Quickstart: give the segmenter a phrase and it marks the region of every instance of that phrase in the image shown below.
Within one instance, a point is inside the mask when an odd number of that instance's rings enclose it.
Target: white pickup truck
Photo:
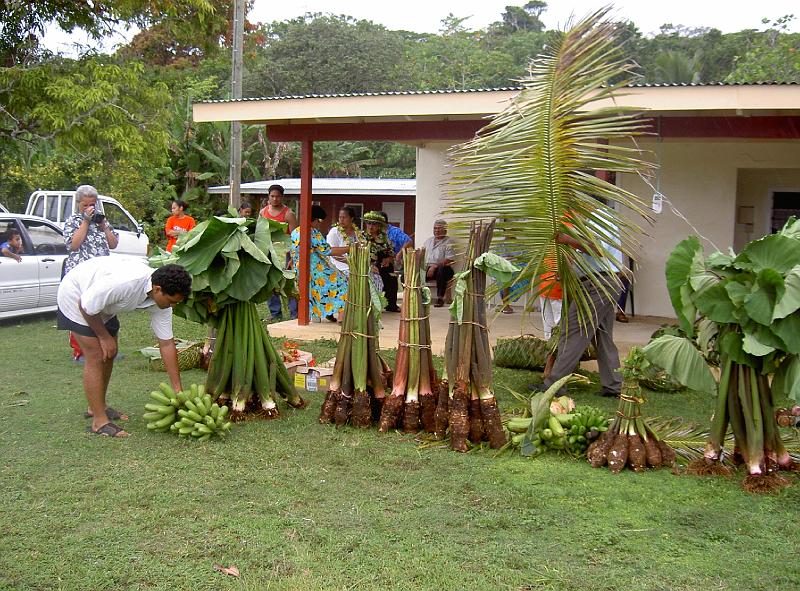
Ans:
[[[97,210],[105,215],[109,222],[119,234],[119,242],[116,248],[110,252],[114,255],[119,255],[139,257],[148,257],[149,240],[141,226],[127,210],[116,200],[108,196],[98,195]],[[75,212],[74,191],[49,191],[39,190],[30,195],[25,214],[46,218],[63,229],[65,221]]]

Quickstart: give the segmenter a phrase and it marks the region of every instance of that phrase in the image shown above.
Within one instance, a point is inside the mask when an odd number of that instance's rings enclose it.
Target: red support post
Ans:
[[[299,247],[299,269],[297,269],[297,276],[299,296],[298,307],[298,325],[304,326],[310,324],[309,304],[311,229],[313,150],[313,142],[305,138],[301,144],[301,183],[299,213],[300,242]]]

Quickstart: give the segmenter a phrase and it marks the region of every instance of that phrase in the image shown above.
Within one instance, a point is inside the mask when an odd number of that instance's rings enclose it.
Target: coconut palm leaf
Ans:
[[[587,275],[601,290],[605,288],[597,274],[618,271],[610,245],[622,245],[622,251],[632,255],[640,229],[632,220],[595,198],[602,198],[649,220],[648,211],[635,195],[596,176],[592,171],[637,173],[650,167],[630,141],[632,137],[646,132],[646,124],[635,111],[614,105],[614,98],[621,95],[621,88],[633,81],[632,65],[626,62],[620,50],[619,25],[605,18],[608,8],[595,12],[568,31],[555,36],[543,55],[532,61],[528,77],[522,80],[523,91],[472,140],[455,147],[450,154],[451,172],[445,210],[453,220],[453,234],[464,235],[468,219],[499,217],[500,249],[522,269],[514,281],[528,283],[536,296],[541,292],[538,277],[545,269],[557,269],[563,285],[565,306],[573,299],[577,302],[580,322],[588,320],[592,308],[579,275]],[[585,256],[555,239],[560,231],[576,239],[589,250],[600,254],[601,270],[590,267]]]

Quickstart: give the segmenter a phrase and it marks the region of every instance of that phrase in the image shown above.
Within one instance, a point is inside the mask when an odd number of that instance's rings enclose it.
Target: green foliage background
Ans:
[[[151,239],[163,243],[161,228],[171,200],[179,196],[190,202],[193,216],[202,219],[225,205],[207,194],[206,187],[227,182],[229,126],[191,122],[191,103],[230,96],[230,29],[233,0],[165,0],[81,3],[45,0],[35,3],[7,2],[0,56],[0,199],[11,210],[21,211],[33,189],[67,189],[86,182],[115,197],[147,224]],[[244,94],[251,96],[479,88],[512,86],[525,75],[531,58],[539,53],[553,32],[546,30],[540,18],[547,9],[545,1],[533,0],[521,6],[507,6],[496,22],[483,29],[470,29],[467,18],[449,14],[436,33],[395,32],[375,23],[342,15],[312,14],[281,22],[246,24]],[[716,29],[664,24],[657,35],[645,36],[633,23],[620,23],[627,59],[636,63],[645,83],[800,81],[800,35],[789,32],[793,16],[773,15],[775,22],[764,21],[761,28],[725,34]],[[333,142],[316,144],[315,174],[322,176],[405,177],[416,174],[413,147],[379,142]],[[296,145],[272,142],[259,127],[244,129],[243,182],[298,175],[300,151]],[[51,54],[40,42],[50,21],[67,31],[82,28],[98,39],[130,24],[141,28],[131,42],[107,56],[90,47],[74,58]]]

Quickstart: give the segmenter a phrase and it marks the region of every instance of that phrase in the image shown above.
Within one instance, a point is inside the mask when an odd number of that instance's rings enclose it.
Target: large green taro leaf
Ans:
[[[684,386],[701,392],[716,393],[717,389],[717,384],[705,360],[700,352],[689,339],[668,335],[663,335],[647,344],[642,350],[650,363],[662,368]]]

